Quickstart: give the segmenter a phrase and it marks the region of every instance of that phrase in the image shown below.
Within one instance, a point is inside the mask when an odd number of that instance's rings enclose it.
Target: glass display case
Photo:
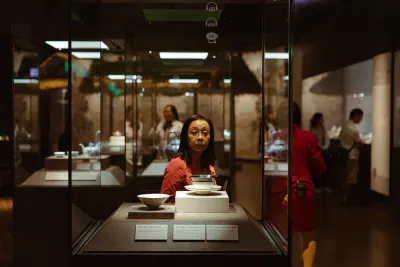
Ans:
[[[289,121],[278,119],[290,115],[289,106],[280,107],[289,100],[288,46],[287,48],[289,2],[254,1],[214,2],[172,1],[168,4],[157,1],[137,1],[130,3],[99,2],[71,0],[69,8],[72,12],[58,34],[46,24],[31,24],[32,34],[26,34],[23,26],[14,28],[15,63],[24,55],[35,59],[23,63],[14,81],[14,97],[17,131],[15,135],[22,159],[23,172],[16,173],[18,196],[16,211],[20,220],[34,216],[34,210],[39,210],[31,244],[40,239],[36,248],[28,253],[41,255],[40,246],[51,240],[60,240],[69,255],[55,253],[49,262],[56,264],[57,258],[71,258],[74,266],[130,264],[137,259],[153,266],[176,257],[204,264],[235,264],[239,258],[259,259],[274,266],[286,266],[290,256],[287,240],[289,236],[287,210],[280,208],[287,188],[290,148]],[[172,193],[164,188],[171,171],[178,189]],[[193,114],[205,116],[193,120],[207,123],[201,130],[192,130]],[[198,167],[190,164],[197,149],[201,149]],[[17,247],[23,240],[22,234],[16,237]],[[204,159],[205,151],[212,151],[209,158]],[[179,171],[174,169],[177,164],[185,164]],[[24,255],[23,249],[17,249],[17,255]],[[30,81],[21,85],[18,79]],[[46,231],[54,234],[46,238]]]

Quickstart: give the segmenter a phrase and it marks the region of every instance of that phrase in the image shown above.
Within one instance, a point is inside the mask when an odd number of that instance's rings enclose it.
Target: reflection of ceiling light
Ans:
[[[142,84],[142,79],[138,79],[136,80],[138,84]]]
[[[142,93],[139,94],[142,98],[144,94]]]
[[[215,59],[216,57],[214,54],[213,58]]]
[[[100,59],[101,57],[101,56],[100,52],[71,52],[72,55],[78,58],[83,59]]]
[[[133,80],[131,79],[127,79],[124,81],[128,84],[132,84],[133,82]]]
[[[201,59],[203,60],[207,58],[208,57],[208,53],[206,52],[160,52],[160,58],[163,59]]]
[[[361,93],[360,92],[359,97],[364,97],[364,93]]]
[[[224,83],[227,84],[231,84],[231,79],[224,79]]]
[[[38,84],[39,82],[38,80],[34,79],[14,79],[14,83],[17,84]]]
[[[190,96],[193,97],[194,97],[194,93],[190,93]]]
[[[145,90],[145,88],[142,88],[142,92],[146,91]]]
[[[286,81],[289,80],[289,76],[284,76],[284,80]]]
[[[169,79],[169,83],[174,84],[195,84],[199,82],[199,79]]]
[[[187,92],[186,91],[185,96],[190,96],[190,94],[191,93]]]
[[[149,51],[149,54],[152,54],[152,51]]]
[[[108,75],[108,78],[112,80],[123,80],[125,79],[125,75]]]
[[[100,41],[72,41],[72,49],[103,49],[108,50],[109,48],[104,42]],[[68,41],[46,41],[47,44],[57,49],[68,49]]]
[[[137,79],[137,75],[126,75],[126,79],[131,79],[136,80]]]
[[[356,98],[357,98],[357,94],[353,94],[353,97]]]
[[[289,54],[287,53],[267,53],[269,52],[265,53],[265,59],[289,59]]]

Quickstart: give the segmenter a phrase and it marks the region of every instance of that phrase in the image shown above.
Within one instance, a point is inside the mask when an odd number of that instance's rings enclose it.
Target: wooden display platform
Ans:
[[[159,209],[155,210],[151,210],[146,206],[142,204],[138,204],[134,203],[131,207],[126,217],[128,219],[174,219],[175,210],[175,206],[171,204],[165,204],[159,207]]]
[[[92,156],[79,155],[72,157],[72,170],[81,171],[97,171],[104,170],[108,169],[111,165],[110,155]],[[68,170],[68,155],[60,157],[54,156],[47,157],[45,160],[45,169],[49,171],[58,170],[56,171]]]

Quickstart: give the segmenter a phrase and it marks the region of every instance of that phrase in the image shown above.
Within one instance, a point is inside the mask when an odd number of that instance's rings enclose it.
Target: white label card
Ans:
[[[93,170],[96,171],[100,171],[101,169],[101,163],[97,162],[95,163],[93,163]]]
[[[238,229],[238,225],[207,225],[206,228],[206,232],[207,240],[210,241],[235,241],[239,240]]]
[[[121,147],[110,147],[110,151],[113,152],[120,152],[121,151]]]
[[[284,164],[278,164],[277,167],[278,171],[288,171],[288,164],[282,163]]]
[[[135,240],[157,240],[161,241],[169,239],[168,238],[168,225],[164,225],[146,224],[138,224],[136,225],[135,236]]]
[[[174,225],[173,234],[173,240],[179,240],[196,241],[194,240],[204,241],[205,239],[205,225]]]
[[[66,172],[46,172],[45,180],[48,181],[68,181],[68,173]]]
[[[264,164],[264,171],[273,171],[277,170],[275,168],[275,164],[271,163],[268,163]]]
[[[76,170],[83,171],[90,171],[91,169],[91,164],[89,163],[80,163],[76,165]]]

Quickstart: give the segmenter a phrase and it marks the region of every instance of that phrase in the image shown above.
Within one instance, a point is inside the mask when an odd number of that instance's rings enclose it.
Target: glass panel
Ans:
[[[85,145],[93,139],[96,131],[101,130],[101,156],[110,156],[110,168],[117,168],[107,176],[105,170],[94,172],[101,180],[89,187],[78,187],[78,180],[83,171],[73,171],[73,205],[96,221],[92,238],[75,252],[79,255],[94,253],[99,256],[105,251],[118,261],[120,252],[124,251],[128,257],[144,252],[154,255],[161,251],[170,253],[191,252],[200,255],[205,252],[231,252],[260,253],[276,262],[286,260],[273,243],[269,232],[259,225],[258,221],[263,219],[263,183],[259,141],[260,129],[265,129],[261,114],[266,102],[273,104],[275,109],[287,98],[287,88],[282,92],[278,90],[284,82],[286,64],[284,60],[274,61],[263,74],[265,49],[287,52],[287,28],[282,35],[286,38],[278,39],[264,48],[262,38],[264,3],[244,2],[217,4],[212,2],[176,3],[139,2],[135,4],[105,1],[100,3],[75,0],[73,6],[74,13],[80,20],[72,20],[72,40],[96,41],[97,45],[91,52],[100,52],[101,58],[86,64],[90,68],[89,76],[98,75],[99,87],[85,94],[79,91],[83,82],[74,72],[73,88],[77,104],[86,98],[88,106],[74,104],[73,114],[86,107],[74,123],[85,118],[92,122]],[[182,221],[191,226],[204,226],[204,236],[199,239],[206,242],[205,230],[211,241],[213,230],[233,225],[232,239],[239,242],[231,243],[225,242],[216,247],[205,242],[194,242],[189,238],[177,246],[175,234]],[[159,224],[168,226],[167,242],[158,243],[157,247],[149,248],[154,242],[140,242],[141,224]],[[139,194],[168,193],[159,207],[152,206]],[[192,175],[209,174],[212,178],[205,193]],[[117,159],[112,142],[126,142],[122,157]],[[287,5],[279,11],[282,16],[277,20],[280,27],[286,26]],[[109,188],[109,177],[122,174],[123,181]],[[264,76],[273,76],[267,90],[263,93]],[[71,63],[80,64],[89,60],[74,57]],[[206,117],[190,121],[194,113]],[[105,240],[110,230],[114,240]],[[87,125],[82,123],[75,131],[81,130]],[[279,127],[286,130],[288,121]],[[276,11],[271,4],[271,15]],[[88,49],[80,47],[79,53]],[[98,228],[106,219],[108,223]],[[241,229],[236,237],[237,226]],[[89,155],[89,162],[95,158]],[[102,43],[109,47],[105,50]]]
[[[287,187],[289,167],[288,163],[289,141],[288,131],[289,127],[289,75],[288,70],[289,56],[287,42],[282,42],[279,46],[274,41],[265,36],[264,45],[264,54],[263,69],[264,75],[263,102],[259,103],[262,123],[261,130],[263,134],[260,139],[264,141],[261,152],[264,158],[264,176],[263,219],[269,222],[278,229],[286,240],[288,237],[288,221],[287,206],[283,205],[285,196],[287,193]],[[271,19],[272,14],[280,14],[280,19],[284,19],[288,13],[288,3],[281,2],[280,4],[266,4],[265,9],[265,19],[264,23],[266,32],[266,36],[275,29]],[[286,23],[286,27],[281,27],[280,34],[282,40],[287,39],[289,27]]]

